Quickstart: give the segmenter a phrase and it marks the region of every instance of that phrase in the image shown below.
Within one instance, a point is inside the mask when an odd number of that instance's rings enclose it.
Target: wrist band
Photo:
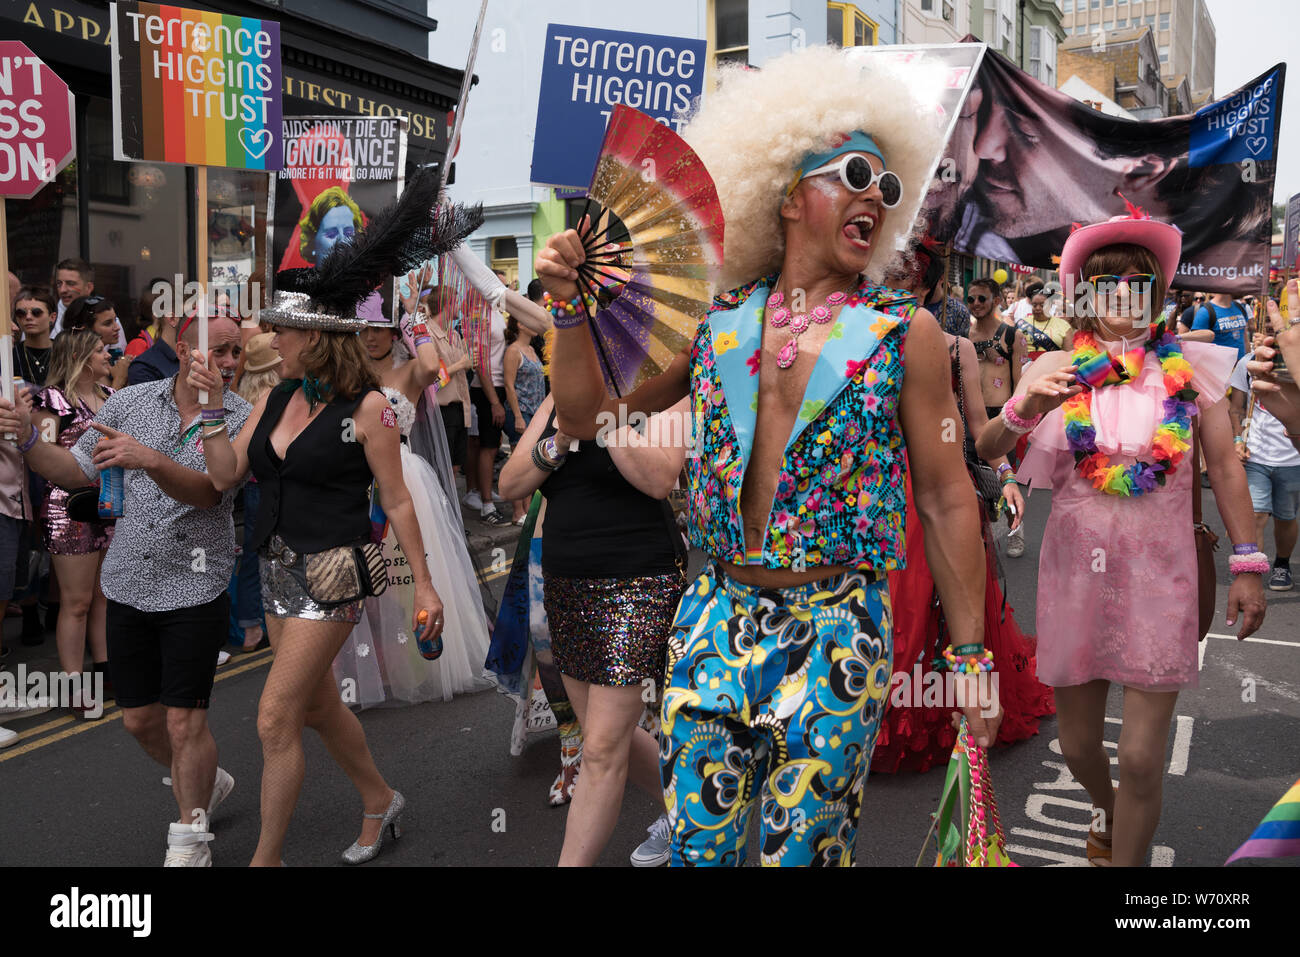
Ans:
[[[1252,573],[1263,574],[1269,572],[1272,567],[1265,554],[1257,551],[1249,554],[1229,556],[1228,561],[1229,571],[1233,576],[1245,573]]]
[[[544,471],[552,472],[556,470],[563,464],[565,455],[556,453],[554,436],[539,441],[532,450],[532,460],[535,466]]]
[[[1016,434],[1025,434],[1033,430],[1042,418],[1041,414],[1031,419],[1024,419],[1016,413],[1014,406],[1016,399],[1014,396],[1003,405],[1000,415],[1002,421],[1008,430]]]
[[[214,438],[226,431],[227,427],[223,421],[220,426],[210,431],[204,431],[202,435],[202,439],[207,439]]]
[[[22,444],[18,446],[20,453],[25,454],[33,448],[39,437],[38,431],[34,425],[30,425],[30,436]]]
[[[205,423],[224,420],[226,412],[224,408],[210,409],[203,408],[200,413],[201,420]]]
[[[1257,543],[1242,543],[1233,546],[1233,551],[1235,555],[1249,555],[1260,551]]]
[[[1234,439],[1234,444],[1242,444],[1246,441],[1244,436],[1237,435]]]
[[[993,655],[991,651],[985,650],[981,657],[972,654],[962,659],[954,652],[951,644],[942,651],[942,658],[947,664],[948,670],[958,673],[976,674],[982,671],[989,672],[993,670]]]
[[[1001,476],[1005,473],[1012,471],[1012,467],[1007,463],[1003,463],[998,466],[996,470],[998,475]]]
[[[972,643],[959,646],[954,649],[954,653],[959,656],[971,654],[982,654],[985,650],[984,644],[978,643]]]
[[[1002,479],[1002,485],[1014,485],[1018,484],[1016,477],[1013,475],[1009,475]]]

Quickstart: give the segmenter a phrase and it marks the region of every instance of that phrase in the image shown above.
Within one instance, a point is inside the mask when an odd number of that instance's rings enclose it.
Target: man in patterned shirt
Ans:
[[[123,388],[109,397],[84,435],[71,450],[37,436],[30,422],[31,400],[24,394],[17,407],[0,398],[0,431],[16,434],[29,466],[57,485],[71,490],[95,484],[101,470],[114,466],[124,468],[124,514],[118,518],[101,573],[101,587],[106,597],[109,668],[125,726],[150,756],[170,770],[180,818],[170,825],[165,866],[210,866],[208,815],[233,789],[233,777],[217,766],[217,748],[208,726],[207,713],[219,649],[225,642],[229,619],[228,583],[234,564],[233,500],[237,489],[219,495],[205,476],[199,394],[183,379],[174,377]],[[231,319],[217,318],[209,321],[209,344],[228,386],[240,359],[239,328]],[[252,406],[227,388],[224,425],[233,435],[243,426]],[[198,323],[190,321],[180,332],[176,350],[184,369],[198,341]]]
[[[938,144],[905,77],[878,57],[856,61],[822,47],[769,61],[761,72],[729,72],[684,133],[712,174],[727,221],[723,276],[741,287],[721,296],[667,370],[617,402],[607,397],[591,334],[558,309],[551,378],[559,425],[566,434],[599,441],[597,422],[662,410],[691,394],[698,456],[688,461],[690,539],[710,560],[682,600],[668,645],[660,754],[674,865],[742,864],[753,801],[762,790],[762,863],[773,865],[852,865],[863,785],[891,680],[892,637],[885,571],[904,565],[904,491],[909,470],[927,554],[953,638],[963,657],[982,655],[985,578],[977,506],[963,462],[945,340],[935,320],[904,293],[864,280],[877,246],[890,253],[908,229]],[[585,251],[577,231],[554,236],[537,259],[537,272],[555,300],[572,301]],[[1000,717],[996,701],[982,713],[971,692],[963,709],[979,744],[992,743]],[[907,212],[893,210],[911,190]]]

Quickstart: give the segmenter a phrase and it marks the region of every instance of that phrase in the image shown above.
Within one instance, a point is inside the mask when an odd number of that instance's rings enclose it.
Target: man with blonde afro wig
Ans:
[[[583,441],[597,438],[597,416],[658,412],[691,395],[697,457],[688,459],[690,540],[709,560],[681,602],[668,645],[660,754],[674,865],[741,865],[750,812],[761,792],[763,865],[852,865],[863,786],[891,680],[892,636],[886,572],[903,566],[907,473],[954,645],[963,658],[983,656],[984,569],[977,506],[964,465],[945,342],[937,323],[907,293],[874,284],[907,235],[940,143],[936,108],[924,101],[924,83],[878,55],[859,59],[824,46],[786,55],[755,71],[728,71],[683,133],[715,178],[726,221],[724,292],[702,320],[692,344],[661,374],[618,402],[607,397],[589,333],[558,318],[551,373],[559,428]],[[573,230],[552,237],[535,265],[552,298],[571,300],[584,251]],[[993,741],[1002,710],[978,707],[975,674],[958,681],[972,733],[982,745]],[[640,689],[591,689],[632,695],[601,706],[638,708]]]

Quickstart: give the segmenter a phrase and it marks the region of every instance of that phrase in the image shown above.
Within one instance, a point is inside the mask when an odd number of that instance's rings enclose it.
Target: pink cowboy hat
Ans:
[[[1078,227],[1067,238],[1060,257],[1059,274],[1063,283],[1066,276],[1074,276],[1076,281],[1085,280],[1082,274],[1083,265],[1091,254],[1102,247],[1114,244],[1133,244],[1147,249],[1155,255],[1164,276],[1166,287],[1172,284],[1180,260],[1182,233],[1177,226],[1152,219],[1138,207],[1129,204],[1129,215],[1114,217],[1107,221]]]

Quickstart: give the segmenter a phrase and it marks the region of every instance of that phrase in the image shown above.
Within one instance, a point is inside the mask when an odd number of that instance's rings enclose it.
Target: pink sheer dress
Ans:
[[[1017,476],[1022,484],[1054,490],[1042,545],[1037,594],[1038,678],[1052,687],[1073,686],[1100,679],[1146,690],[1170,691],[1197,685],[1197,570],[1191,508],[1192,483],[1199,480],[1199,468],[1189,452],[1166,485],[1142,496],[1124,497],[1099,492],[1078,473],[1065,436],[1063,411],[1058,407],[1031,432],[1029,448]],[[1151,444],[1167,395],[1157,357],[1149,351],[1136,381],[1098,389],[1091,404],[1097,446],[1116,465],[1151,460]],[[1184,342],[1181,349],[1194,371],[1191,386],[1197,390],[1198,413],[1222,400],[1237,357],[1234,350],[1209,344]],[[1138,343],[1107,343],[1113,355]]]

